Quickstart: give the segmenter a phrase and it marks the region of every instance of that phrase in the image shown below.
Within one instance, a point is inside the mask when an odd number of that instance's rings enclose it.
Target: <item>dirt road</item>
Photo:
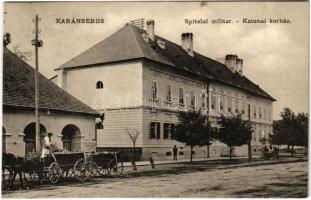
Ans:
[[[247,167],[216,169],[209,169],[201,171],[177,174],[170,173],[162,174],[152,174],[141,176],[128,176],[121,178],[96,178],[90,181],[83,183],[65,183],[61,185],[47,185],[29,190],[9,191],[5,192],[2,197],[7,198],[33,198],[44,197],[48,198],[59,197],[307,197],[307,183],[308,179],[307,174],[308,166],[307,162],[297,162],[295,163],[288,163],[269,165],[264,165]]]

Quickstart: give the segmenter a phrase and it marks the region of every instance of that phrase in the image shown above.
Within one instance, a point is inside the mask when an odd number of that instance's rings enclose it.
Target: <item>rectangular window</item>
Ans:
[[[190,106],[194,108],[195,106],[195,95],[193,91],[191,91],[190,94]]]
[[[213,94],[212,93],[211,100],[211,109],[214,110],[215,110],[216,106],[216,96]]]
[[[169,138],[171,138],[172,134],[175,132],[176,128],[175,124],[171,124],[170,134]]]
[[[161,137],[160,128],[160,124],[161,123],[157,122],[157,138],[155,139],[160,139]]]
[[[169,123],[164,123],[163,126],[164,133],[163,135],[163,139],[171,139],[172,134],[175,130],[175,124]]]
[[[167,102],[171,102],[171,85],[167,85],[166,88],[166,100]]]
[[[232,112],[232,100],[229,96],[228,101],[228,112]]]
[[[164,133],[163,138],[165,139],[169,139],[171,130],[171,125],[168,123],[164,123],[163,126]]]
[[[266,108],[264,108],[263,111],[263,119],[266,120],[267,119],[266,115],[267,116],[266,112]]]
[[[151,81],[151,96],[152,100],[156,100],[157,98],[157,83],[155,81]]]
[[[239,101],[237,100],[235,100],[235,113],[239,113]]]
[[[179,88],[179,105],[183,106],[184,104],[184,92],[183,88]]]
[[[152,139],[160,139],[160,123],[158,122],[151,122],[150,125],[150,131],[149,138]]]
[[[151,122],[150,125],[150,131],[149,138],[151,139],[155,139],[156,137],[156,122]]]
[[[205,108],[205,95],[202,95],[201,98],[201,104],[202,108]]]
[[[262,117],[261,107],[259,107],[259,119],[263,118]]]
[[[222,111],[224,110],[224,97],[220,97],[219,102],[219,110]]]
[[[245,115],[245,111],[246,107],[245,102],[242,102],[242,115]]]
[[[254,104],[253,109],[253,113],[255,119],[256,117],[256,106]]]

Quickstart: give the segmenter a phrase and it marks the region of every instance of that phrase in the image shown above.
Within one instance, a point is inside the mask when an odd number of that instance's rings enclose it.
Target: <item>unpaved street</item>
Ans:
[[[47,185],[29,190],[9,191],[4,193],[3,197],[25,198],[44,197],[133,197],[307,197],[307,183],[308,179],[307,174],[308,166],[307,162],[297,162],[291,163],[245,167],[236,168],[210,169],[199,171],[179,174],[169,173],[157,175],[152,174],[140,176],[126,176],[122,178],[96,178],[90,181],[83,183],[69,183],[61,185]]]

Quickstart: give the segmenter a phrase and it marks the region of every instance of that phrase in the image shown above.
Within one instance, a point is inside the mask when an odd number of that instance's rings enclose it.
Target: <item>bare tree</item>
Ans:
[[[23,51],[19,48],[21,47],[15,46],[13,48],[13,53],[23,60],[26,61],[30,61],[32,56],[33,56],[32,52],[30,51]]]
[[[134,170],[136,171],[136,169],[137,169],[135,164],[136,158],[136,143],[137,139],[140,134],[140,131],[136,129],[133,129],[125,128],[133,144],[132,153],[132,162]]]

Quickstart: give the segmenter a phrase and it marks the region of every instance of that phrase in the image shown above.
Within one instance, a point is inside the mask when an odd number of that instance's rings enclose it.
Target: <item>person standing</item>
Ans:
[[[174,160],[177,160],[177,154],[178,150],[176,146],[177,145],[174,145],[173,150]]]
[[[267,146],[264,146],[264,152],[263,150],[264,154],[264,159],[266,160],[270,159],[268,157],[269,150]]]
[[[273,148],[273,155],[274,159],[278,160],[278,149],[275,145]]]
[[[52,144],[51,146],[51,138],[53,134],[52,132],[49,132],[45,134],[43,139],[42,148],[41,158],[43,162],[44,162],[47,156],[48,155],[49,155]]]

